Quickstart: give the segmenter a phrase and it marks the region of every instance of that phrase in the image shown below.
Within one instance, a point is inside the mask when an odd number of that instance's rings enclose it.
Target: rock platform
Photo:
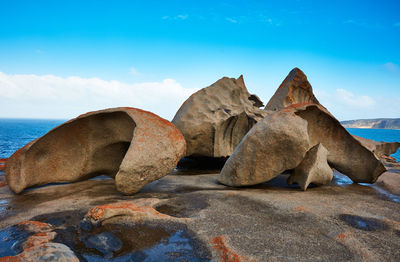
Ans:
[[[32,188],[17,196],[6,186],[0,187],[0,256],[16,255],[17,251],[10,248],[19,236],[11,229],[23,221],[37,221],[50,224],[57,234],[50,244],[60,243],[72,250],[80,261],[123,261],[131,259],[142,261],[210,261],[400,261],[400,196],[392,194],[377,185],[355,184],[347,177],[337,172],[329,185],[318,187],[310,186],[305,193],[296,185],[286,185],[287,175],[283,174],[266,183],[255,186],[236,189],[217,183],[218,170],[189,171],[179,169],[166,176],[145,186],[134,196],[124,196],[116,190],[113,179],[101,177],[71,184],[61,184]],[[99,219],[99,225],[83,223],[87,217]]]

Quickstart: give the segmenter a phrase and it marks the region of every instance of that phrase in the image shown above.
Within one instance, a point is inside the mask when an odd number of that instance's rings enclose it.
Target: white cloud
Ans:
[[[352,107],[363,108],[367,108],[371,107],[375,105],[375,101],[371,97],[364,95],[357,96],[350,92],[344,89],[336,89],[335,95],[338,100],[338,102],[341,102],[348,106]]]
[[[136,68],[132,67],[129,69],[129,73],[133,76],[138,76],[142,75]]]
[[[151,111],[161,116],[170,120],[183,102],[196,90],[182,87],[175,79],[165,79],[159,82],[125,83],[113,80],[109,81],[98,78],[85,78],[74,76],[64,78],[52,75],[11,75],[0,72],[0,117],[23,117],[46,118],[71,118],[89,111],[121,106],[129,106]]]
[[[231,23],[238,23],[238,21],[232,18],[228,17],[227,16],[226,21],[227,21]]]
[[[165,20],[185,20],[190,16],[187,14],[178,14],[180,15],[172,16],[163,16],[162,19]]]
[[[177,19],[179,19],[184,20],[188,18],[188,16],[186,13],[185,15],[179,14],[181,15],[177,15],[176,18]]]
[[[269,25],[270,26],[274,26],[279,27],[281,24],[281,22],[271,18],[272,17],[267,16],[263,14],[259,14],[261,15],[258,15],[257,20],[258,22]]]
[[[387,62],[389,63],[385,63],[384,66],[386,69],[387,70],[392,73],[400,72],[400,68],[399,65],[396,64],[391,62]]]
[[[341,89],[337,89],[332,92],[324,91],[319,89],[315,89],[314,92],[319,102],[327,108],[334,116],[340,120],[361,119],[385,117],[398,117],[398,113],[400,108],[400,104],[397,106],[398,99],[394,99],[382,97],[375,97],[373,98],[367,95],[363,94],[356,95],[349,91],[343,88]],[[389,108],[384,105],[390,104]]]

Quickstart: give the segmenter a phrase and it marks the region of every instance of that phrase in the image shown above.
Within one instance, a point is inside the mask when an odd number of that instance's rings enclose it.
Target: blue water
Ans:
[[[13,154],[17,150],[25,145],[31,141],[47,133],[48,131],[66,121],[64,120],[54,120],[32,119],[0,119],[0,158],[7,158]]]
[[[0,119],[0,158],[7,158],[20,148],[31,141],[45,134],[53,128],[65,122],[65,120],[54,120],[32,119]],[[400,130],[384,129],[364,129],[348,128],[347,130],[352,134],[377,141],[396,142],[400,142]],[[393,156],[400,162],[400,150],[391,156]]]
[[[348,131],[353,135],[359,136],[364,138],[371,139],[376,141],[393,142],[400,142],[400,130],[396,129],[365,129],[351,128],[347,128]],[[397,161],[400,161],[400,149],[394,154],[391,155],[396,158]]]

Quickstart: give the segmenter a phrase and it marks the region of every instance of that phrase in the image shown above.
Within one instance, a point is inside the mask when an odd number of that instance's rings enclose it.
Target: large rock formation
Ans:
[[[310,103],[319,104],[318,99],[314,96],[311,84],[309,83],[305,74],[298,68],[294,68],[285,79],[279,87],[275,93],[266,105],[265,110],[277,111],[286,107],[293,104]]]
[[[354,139],[355,138],[362,143],[361,144],[377,155],[378,157],[389,156],[392,154],[396,153],[398,149],[400,146],[400,142],[380,142],[353,135]]]
[[[311,146],[321,143],[328,151],[328,161],[329,165],[347,176],[355,182],[360,183],[374,183],[376,180],[386,169],[376,156],[351,135],[326,109],[319,105],[309,104],[302,104],[298,105],[291,105],[282,111],[293,112],[308,122],[308,133]]]
[[[386,169],[376,156],[351,135],[347,131],[335,118],[320,105],[310,104],[291,105],[267,117],[255,125],[243,139],[226,163],[221,172],[218,179],[221,183],[231,186],[241,186],[252,185],[265,182],[285,171],[297,167],[303,159],[309,148],[321,144],[327,149],[328,153],[327,157],[329,165],[349,177],[355,182],[364,183],[373,183]]]
[[[253,185],[268,181],[282,173],[283,171],[292,169],[300,164],[310,147],[307,131],[307,121],[306,121],[292,113],[281,112],[277,112],[268,116],[256,124],[243,139],[232,155],[227,161],[218,177],[218,181],[229,186],[242,186]]]
[[[308,149],[321,144],[318,148],[325,148],[327,152],[327,158],[329,166],[350,177],[354,182],[365,183],[374,183],[377,179],[386,169],[373,153],[347,132],[345,128],[320,104],[313,94],[311,86],[303,72],[296,67],[289,74],[264,109],[271,114],[275,111],[279,112],[265,118],[250,130],[228,160],[220,173],[219,181],[224,184],[232,186],[240,186],[251,185],[267,181],[285,170],[293,169],[300,163]],[[329,167],[320,163],[308,163],[309,161],[314,162],[314,157],[308,156],[304,161],[304,165],[297,168],[298,173],[287,182],[298,182],[304,190],[313,179],[316,183],[327,183],[331,178],[331,172]],[[323,165],[324,173],[319,177],[314,174],[313,168]],[[306,139],[309,143],[309,147],[296,145],[299,139]],[[307,122],[298,121],[298,116]],[[304,132],[300,130],[305,126],[307,130]],[[290,136],[291,142],[286,141]],[[318,154],[324,154],[316,152],[316,159]],[[309,154],[314,154],[312,150]],[[286,147],[287,142],[290,146]]]
[[[14,192],[18,193],[28,187],[51,183],[70,182],[87,179],[99,175],[107,175],[115,179],[117,189],[124,194],[131,194],[136,192],[145,185],[168,174],[176,165],[180,158],[184,155],[185,143],[183,136],[172,123],[149,112],[133,108],[115,108],[86,113],[55,128],[42,137],[33,141],[17,151],[7,160],[5,172],[8,185]]]
[[[333,171],[328,164],[327,159],[328,151],[322,144],[318,144],[309,150],[300,165],[296,167],[291,175],[288,180],[288,184],[296,183],[300,186],[302,190],[306,190],[310,183],[317,185],[324,185],[328,184],[332,181],[333,177]]]
[[[180,108],[172,121],[184,135],[187,145],[186,156],[221,157],[230,156],[245,134],[251,129],[254,124],[269,113],[258,108],[263,105],[257,96],[249,94],[244,83],[242,75],[237,79],[224,77],[209,87],[204,88],[193,94],[188,98]]]

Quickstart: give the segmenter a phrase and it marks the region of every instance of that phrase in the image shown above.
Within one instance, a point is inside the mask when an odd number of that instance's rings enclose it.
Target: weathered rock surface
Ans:
[[[28,144],[13,154],[7,161],[5,172],[7,182],[9,186],[15,193],[19,193],[26,188],[49,183],[72,182],[100,175],[107,175],[114,178],[117,189],[124,194],[133,194],[139,190],[145,185],[168,174],[176,165],[180,158],[184,155],[185,143],[183,136],[172,123],[149,112],[133,108],[115,108],[86,113],[55,128],[42,137]]]
[[[382,186],[387,189],[387,190],[393,194],[395,194],[400,195],[400,171],[397,172],[390,171],[383,173],[378,179],[376,182],[376,183]]]
[[[300,186],[302,190],[306,190],[310,183],[317,185],[324,185],[328,184],[332,181],[333,177],[333,171],[329,165],[327,161],[328,151],[322,144],[318,144],[309,150],[300,165],[296,167],[291,175],[288,180],[288,184],[296,183]]]
[[[259,261],[400,261],[400,197],[389,193],[375,184],[367,185],[359,185],[335,171],[333,182],[328,185],[303,192],[285,184],[288,175],[281,175],[268,182],[256,186],[237,189],[226,187],[216,182],[216,172],[193,176],[189,173],[173,171],[173,173],[149,184],[133,196],[123,195],[116,191],[113,180],[88,180],[75,183],[35,188],[18,195],[13,194],[7,187],[0,188],[0,249],[11,242],[2,241],[4,230],[24,220],[53,221],[57,227],[57,237],[54,241],[68,246],[78,257],[88,261],[102,261],[107,260],[103,254],[87,248],[79,240],[106,232],[111,232],[123,242],[121,251],[114,252],[112,260],[119,261],[158,261],[160,257],[166,257],[173,261],[217,261],[245,259]],[[89,233],[79,231],[79,222],[92,207],[117,202],[132,202],[139,206],[151,206],[160,213],[181,218],[179,226],[167,219],[157,219],[150,223],[137,223],[128,216],[117,216],[103,221],[102,225]],[[150,202],[141,204],[136,201],[147,198]]]
[[[292,105],[283,110],[287,112],[295,112],[296,115],[306,120],[308,124],[307,128],[311,146],[321,143],[328,151],[328,161],[329,165],[350,178],[355,182],[360,183],[374,183],[381,174],[386,171],[385,167],[373,153],[365,147],[357,140],[328,112],[322,106],[310,104],[301,104],[299,105]]]
[[[353,135],[353,137],[360,141],[363,146],[367,148],[374,153],[379,157],[388,156],[397,152],[397,151],[400,146],[400,142],[380,142]]]
[[[266,105],[265,110],[269,110],[278,111],[290,105],[295,104],[310,103],[319,104],[319,102],[315,96],[314,96],[311,84],[309,83],[305,74],[298,68],[294,68],[284,80],[275,93]]]
[[[254,124],[269,113],[258,108],[263,105],[261,101],[256,95],[251,95],[247,90],[242,75],[237,79],[224,77],[208,87],[204,88],[193,94],[188,98],[180,108],[172,121],[184,135],[187,145],[186,156],[221,157],[230,156],[243,137],[251,128]]]
[[[259,184],[270,180],[283,172],[294,168],[300,164],[310,147],[307,131],[307,121],[306,121],[292,113],[280,112],[276,112],[268,116],[256,124],[248,133],[237,147],[232,155],[227,161],[222,169],[218,179],[220,183],[230,186],[243,186]]]
[[[16,231],[11,234],[13,238],[19,235],[24,238],[19,241],[15,242],[11,249],[20,250],[17,255],[13,256],[0,257],[0,261],[39,261],[75,262],[79,261],[72,250],[66,245],[59,243],[52,243],[58,233],[51,231],[53,230],[53,226],[49,224],[37,221],[24,221],[16,224]],[[10,239],[6,239],[6,241],[10,241]]]
[[[79,259],[75,255],[73,251],[67,246],[63,244],[57,243],[42,243],[42,244],[34,246],[25,250],[21,253],[15,256],[6,257],[0,258],[0,261],[22,261],[39,262],[43,261],[50,262],[79,262]]]

